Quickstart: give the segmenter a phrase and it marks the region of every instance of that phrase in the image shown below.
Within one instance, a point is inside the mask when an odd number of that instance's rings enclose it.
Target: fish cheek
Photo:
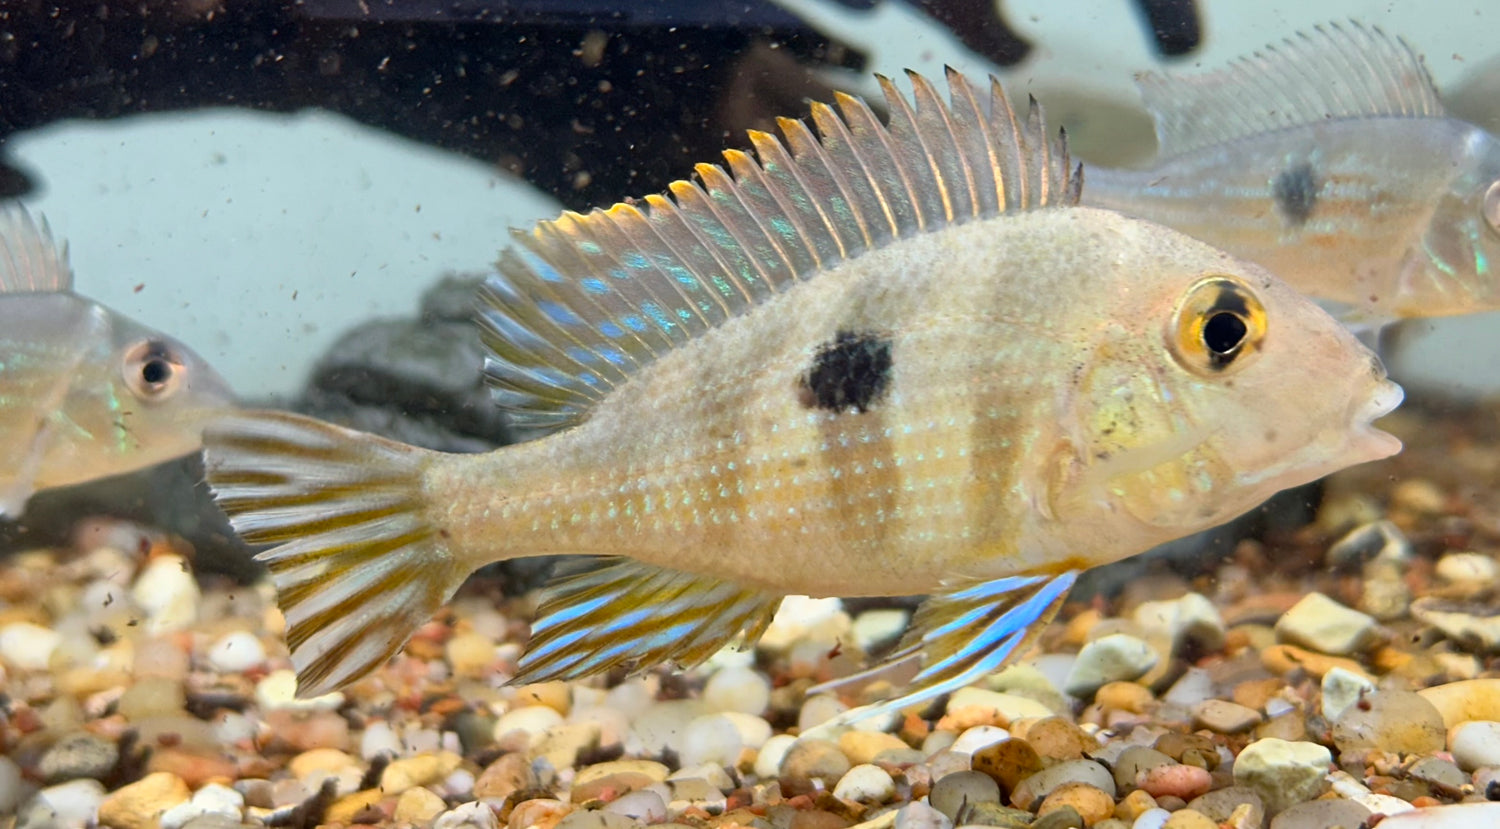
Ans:
[[[839,330],[832,339],[818,346],[808,370],[798,378],[797,401],[805,408],[837,412],[865,413],[879,405],[889,393],[893,366],[891,338],[878,333]]]

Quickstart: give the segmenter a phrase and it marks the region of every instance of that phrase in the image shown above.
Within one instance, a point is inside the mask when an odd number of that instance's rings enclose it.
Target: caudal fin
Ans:
[[[217,501],[238,533],[249,543],[278,543],[256,557],[268,566],[289,626],[288,640],[298,677],[298,696],[311,696],[329,692],[367,675],[399,650],[418,626],[428,620],[460,585],[468,573],[448,551],[437,528],[430,523],[422,476],[435,453],[283,411],[253,411],[233,414],[211,424],[204,433],[207,478]]]

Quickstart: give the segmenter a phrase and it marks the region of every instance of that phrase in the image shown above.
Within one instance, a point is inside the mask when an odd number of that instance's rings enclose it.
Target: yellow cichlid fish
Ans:
[[[1380,29],[1354,23],[1319,26],[1212,73],[1176,78],[1146,73],[1137,83],[1155,120],[1159,146],[1157,165],[1147,170],[1090,169],[1085,202],[1167,225],[1268,268],[1303,292],[1328,302],[1350,323],[1374,327],[1397,319],[1463,314],[1500,308],[1500,141],[1481,128],[1447,117],[1423,62],[1404,41],[1390,39]]]
[[[891,125],[852,96],[812,108],[817,137],[800,121],[782,120],[785,140],[752,132],[757,159],[736,150],[663,195],[540,224],[504,253],[481,295],[481,320],[496,400],[521,423],[556,430],[541,439],[479,455],[442,455],[286,413],[241,413],[206,431],[207,475],[218,500],[247,541],[279,543],[264,554],[285,611],[302,694],[322,694],[380,666],[483,563],[524,556],[585,553],[606,558],[551,585],[514,682],[583,677],[617,666],[694,665],[738,635],[753,643],[787,593],[827,596],[930,594],[895,661],[924,660],[909,690],[876,711],[930,699],[1000,668],[1058,608],[1078,572],[1235,517],[1278,490],[1399,451],[1400,442],[1370,425],[1402,399],[1375,357],[1325,312],[1264,271],[1163,227],[1075,204],[1081,183],[1035,107],[1021,120],[992,79],[987,111],[964,78],[950,72],[951,104],[915,73],[913,104],[883,78]]]
[[[34,492],[137,470],[197,451],[203,423],[234,404],[228,384],[200,357],[181,343],[72,292],[72,277],[65,246],[54,243],[47,228],[18,206],[0,210],[0,456],[0,517],[18,517]]]

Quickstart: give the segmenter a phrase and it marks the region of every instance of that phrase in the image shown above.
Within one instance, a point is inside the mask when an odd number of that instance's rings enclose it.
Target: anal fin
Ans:
[[[944,593],[931,596],[917,609],[911,628],[899,647],[879,664],[857,675],[861,678],[870,677],[919,657],[923,666],[899,696],[842,713],[818,728],[836,728],[864,718],[892,712],[947,694],[995,672],[1020,654],[1057,612],[1080,572],[1069,571],[1055,575],[1023,575],[970,583]],[[836,680],[808,690],[808,694],[842,684],[847,680]]]
[[[512,683],[522,684],[592,675],[620,665],[643,668],[669,661],[685,669],[699,664],[739,634],[750,645],[765,631],[783,596],[741,587],[726,581],[612,557],[581,572],[563,576],[547,588],[530,641]]]

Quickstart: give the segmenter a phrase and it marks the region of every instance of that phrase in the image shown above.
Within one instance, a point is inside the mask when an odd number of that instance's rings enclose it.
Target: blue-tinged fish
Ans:
[[[66,247],[53,241],[44,221],[37,223],[22,207],[0,209],[0,456],[0,517],[17,517],[34,492],[136,470],[197,451],[204,422],[234,404],[229,386],[203,359],[179,342],[73,292]]]
[[[1085,202],[1167,225],[1264,266],[1306,294],[1325,300],[1348,322],[1374,327],[1401,318],[1463,314],[1500,308],[1500,141],[1482,129],[1447,116],[1421,58],[1402,40],[1389,38],[1380,29],[1353,23],[1320,26],[1211,73],[1178,77],[1147,73],[1137,81],[1145,103],[1155,119],[1159,148],[1154,168],[1143,170],[1090,169]]]
[[[207,478],[236,529],[250,542],[279,544],[263,554],[285,610],[301,694],[318,694],[363,677],[392,655],[477,567],[495,560],[561,553],[605,557],[551,585],[514,682],[575,678],[615,668],[698,663],[737,636],[753,643],[787,593],[826,596],[929,594],[896,661],[923,660],[910,689],[874,710],[922,702],[999,669],[1054,614],[1078,572],[1235,517],[1278,490],[1399,451],[1399,442],[1370,424],[1402,399],[1375,357],[1324,311],[1266,272],[1161,226],[1075,205],[1082,182],[1036,108],[1019,118],[993,79],[987,97],[950,72],[950,102],[916,74],[912,101],[883,78],[890,126],[852,96],[811,109],[816,135],[800,121],[782,120],[783,139],[751,133],[756,158],[735,150],[662,196],[540,223],[508,249],[481,294],[481,324],[496,401],[520,423],[553,430],[547,437],[480,455],[437,454],[295,415],[269,412],[235,414],[206,430]]]

